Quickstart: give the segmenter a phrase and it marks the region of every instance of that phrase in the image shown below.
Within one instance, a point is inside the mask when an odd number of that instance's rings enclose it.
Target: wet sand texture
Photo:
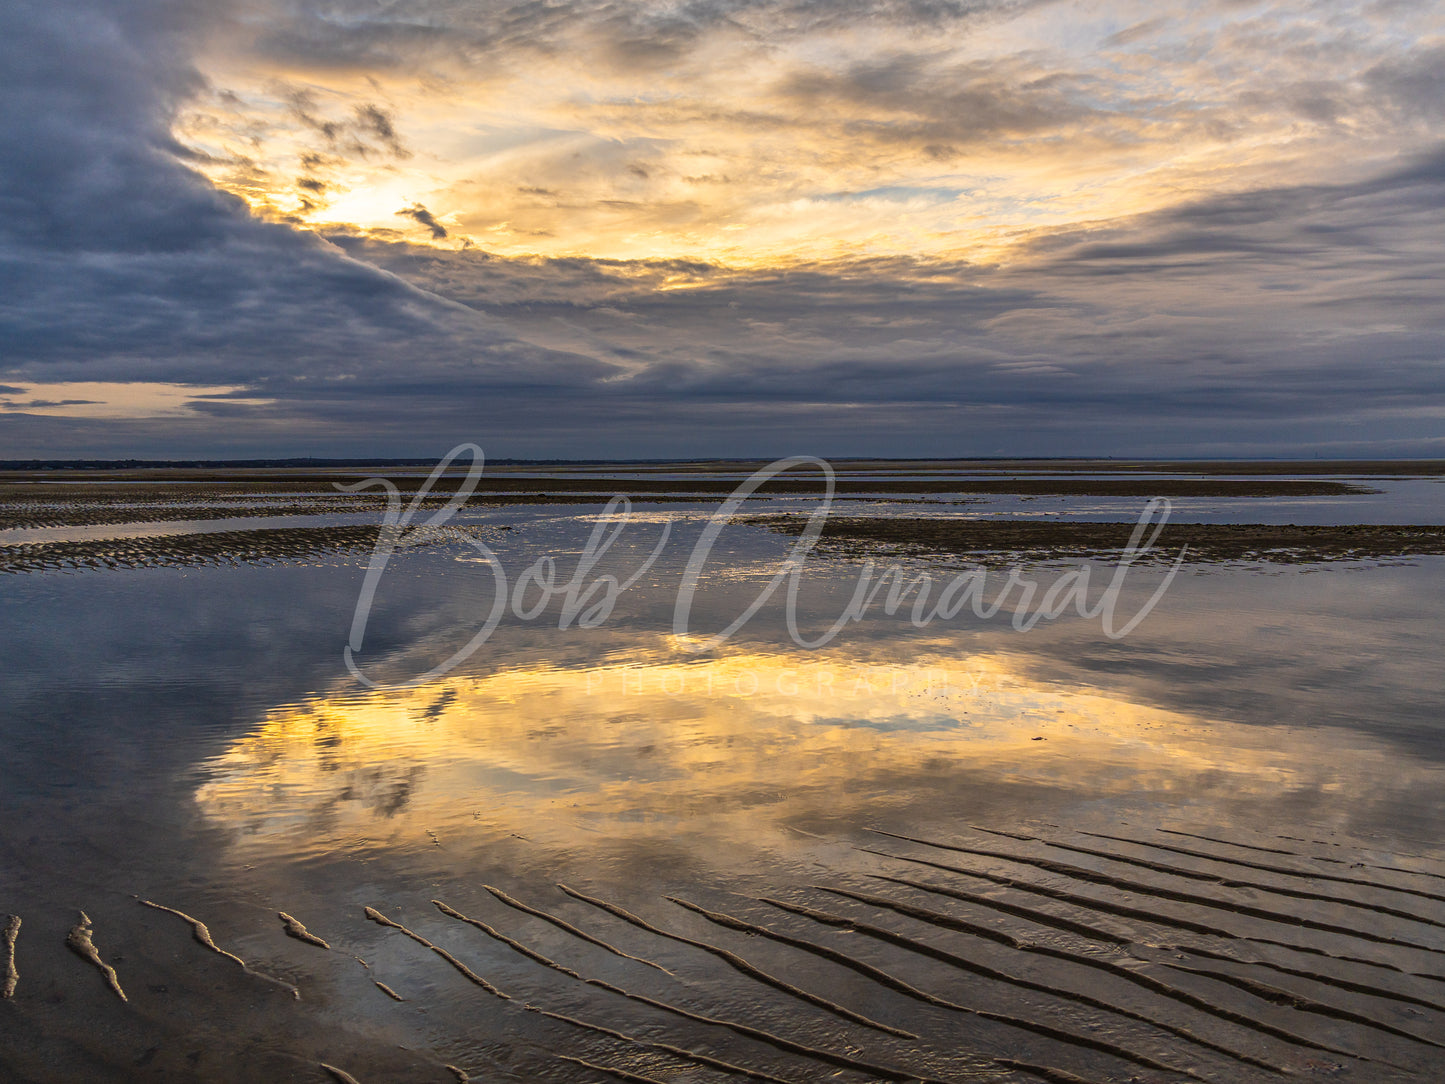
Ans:
[[[581,1029],[616,1039],[631,1046],[652,1050],[686,1061],[733,1075],[741,1076],[771,1084],[793,1084],[786,1079],[663,1042],[639,1038],[620,1031],[529,1005],[527,1009],[541,1016]]]
[[[0,528],[50,528],[172,521],[204,521],[251,516],[304,516],[322,514],[380,512],[385,507],[380,501],[348,497],[339,501],[318,496],[302,502],[290,497],[256,497],[201,493],[180,498],[172,492],[154,493],[138,491],[97,494],[90,491],[76,495],[72,486],[43,500],[30,495],[6,495],[0,486]]]
[[[239,518],[352,514],[379,515],[387,505],[375,492],[340,493],[331,485],[336,476],[267,481],[141,482],[75,485],[49,481],[0,482],[0,528],[51,528]],[[1113,475],[1100,478],[964,477],[949,475],[907,479],[876,473],[862,478],[839,478],[834,493],[842,500],[866,500],[885,494],[908,503],[969,503],[986,495],[1114,497],[1226,498],[1336,496],[1374,492],[1363,485],[1343,481],[1266,478],[1142,478]],[[620,492],[641,503],[706,503],[720,500],[734,491],[742,479],[613,479],[563,474],[559,477],[531,480],[488,475],[465,505],[479,508],[542,504],[599,505]],[[762,485],[749,499],[822,496],[825,487],[816,472],[796,472],[777,477]],[[423,499],[426,508],[438,507],[455,493],[459,481],[449,477]],[[413,476],[392,479],[403,494],[413,494],[423,481]]]
[[[511,996],[502,992],[485,979],[470,969],[452,954],[401,924],[390,919],[373,908],[367,907],[363,909],[367,918],[381,925],[393,928],[442,957],[469,981],[495,996],[509,1001]]]
[[[0,987],[0,999],[9,999],[13,997],[18,986],[19,976],[15,960],[15,951],[22,920],[19,915],[9,915],[4,933],[5,959],[3,983]]]
[[[283,924],[284,931],[288,936],[323,949],[329,950],[331,946],[323,939],[309,932],[306,926],[298,920],[284,912],[278,912],[278,916]]]
[[[1024,560],[1065,560],[1118,557],[1129,539],[1133,524],[1060,521],[949,520],[883,517],[832,519],[825,526],[818,553],[838,556],[957,555],[985,565],[1012,564]],[[330,555],[368,553],[375,545],[380,530],[374,526],[332,526],[197,533],[139,538],[0,545],[0,573],[313,561]],[[1155,545],[1140,560],[1171,563],[1185,545],[1189,562],[1264,562],[1284,564],[1371,560],[1445,554],[1445,526],[1417,525],[1294,526],[1173,523],[1166,527]],[[800,534],[807,520],[801,516],[746,517],[743,522],[787,534]]]
[[[1081,1037],[1044,1025],[981,1010],[973,1010],[919,990],[881,970],[825,948],[817,953],[840,962],[886,986],[930,1004],[992,1020],[998,1020],[1050,1038],[1061,1038],[1076,1045],[1103,1052],[1143,1067],[1194,1075],[1107,1042]],[[696,947],[720,957],[745,975],[817,1005],[841,1017],[909,1039],[917,1039],[917,1035],[861,1018],[847,1009],[769,976],[724,950],[698,940],[669,933],[614,905],[561,886],[563,891],[650,932]],[[926,1076],[868,1063],[800,1045],[784,1038],[729,1021],[711,1020],[744,1036],[766,1042],[782,1050],[800,1054],[825,1063],[878,1075],[889,1080],[932,1079]],[[577,979],[696,1021],[709,1022],[707,1018],[617,988],[596,980],[588,980],[483,924],[460,914],[445,905],[433,900],[441,910],[502,941],[529,958]],[[795,939],[782,938],[787,944],[804,945]],[[1248,1064],[1250,1059],[1231,1055]],[[678,1052],[696,1058],[691,1051]],[[754,1072],[744,1070],[749,1076],[760,1076]],[[1267,1063],[1253,1062],[1273,1070]],[[763,1074],[761,1078],[776,1079]]]
[[[501,902],[510,907],[543,920],[579,938],[622,958],[641,963],[670,975],[671,971],[654,962],[631,955],[583,931],[569,923],[549,913],[516,900],[501,890],[489,885],[483,885],[485,889]]]
[[[209,950],[232,961],[241,967],[247,974],[263,981],[286,989],[294,999],[300,1000],[300,992],[299,988],[285,981],[252,969],[238,956],[216,945],[207,926],[202,922],[181,911],[136,896],[137,902],[144,906],[177,916],[191,925],[194,939]]]
[[[946,833],[867,830],[878,846],[854,845],[867,865],[752,895],[704,886],[623,906],[594,892],[556,885],[583,918],[570,922],[494,886],[486,887],[501,916],[545,921],[564,935],[556,952],[606,950],[633,979],[597,979],[438,899],[439,913],[536,966],[552,981],[502,990],[454,954],[369,906],[363,914],[441,958],[504,1014],[522,1012],[565,1030],[556,1041],[532,1047],[563,1079],[579,1069],[606,1079],[667,1082],[709,1072],[773,1084],[804,1084],[847,1072],[867,1079],[937,1083],[1008,1073],[1061,1084],[1095,1084],[1128,1078],[1255,1082],[1304,1073],[1341,1071],[1363,1084],[1431,1079],[1445,1045],[1445,867],[1431,857],[1333,852],[1285,837],[1234,838],[1233,830],[1129,827],[1086,832],[1037,821],[1025,826],[963,825]],[[124,999],[116,973],[99,957],[85,913],[66,941]],[[136,897],[138,903],[184,920],[205,950],[246,965],[214,943],[204,923],[179,910]],[[613,947],[609,927],[658,946],[633,956]],[[339,1082],[356,1079],[316,1053],[304,1061]],[[325,945],[292,916],[278,912],[289,933]],[[675,972],[646,957],[668,951]],[[20,921],[12,917],[5,934],[11,949]],[[393,989],[371,978],[382,994],[404,1001]],[[433,1062],[462,1081],[466,1070]]]
[[[1418,954],[1445,955],[1425,938],[1390,935],[1373,928],[1372,915],[1387,915],[1425,926],[1440,926],[1435,916],[1382,903],[1379,896],[1395,894],[1433,899],[1436,895],[1416,887],[1354,877],[1349,882],[1373,890],[1374,899],[1354,899],[1228,876],[1227,866],[1257,867],[1260,863],[1199,851],[1190,855],[1227,869],[1209,873],[1171,862],[1131,856],[1119,848],[1097,849],[1034,834],[974,830],[1098,858],[1174,877],[1242,891],[1249,900],[1262,901],[1273,895],[1291,899],[1312,899],[1331,905],[1331,921],[1257,903],[1165,888],[1154,881],[1119,876],[1014,851],[880,833],[928,848],[1032,867],[1054,876],[1119,890],[1130,897],[1186,903],[1194,907],[1263,919],[1282,926],[1325,931],[1376,944],[1411,948]],[[1298,1012],[1341,1020],[1439,1049],[1441,1044],[1419,1030],[1408,1030],[1353,1007],[1348,1008],[1201,963],[1247,963],[1256,970],[1306,979],[1337,990],[1445,1012],[1441,996],[1431,998],[1384,985],[1242,955],[1230,942],[1265,944],[1423,979],[1445,981],[1438,968],[1406,970],[1384,960],[1322,950],[1277,938],[1238,935],[1210,924],[1178,919],[1168,911],[1110,905],[1089,895],[996,874],[978,868],[874,851],[881,856],[990,881],[1106,914],[1135,919],[1217,938],[1218,947],[1182,944],[1166,936],[1157,947],[1159,955],[1137,950],[1135,956],[1156,961],[1171,972],[1201,975]],[[1352,1056],[1345,1051],[1289,1033],[1182,992],[1123,965],[1082,958],[1038,945],[1018,944],[1020,951],[1049,955],[1115,974],[1149,989],[1285,1041]],[[826,891],[955,930],[959,921],[915,906],[834,887]],[[998,901],[959,891],[956,887],[883,876],[881,880],[998,909]],[[1180,850],[1168,844],[1108,836],[1137,848],[1172,853]],[[1318,874],[1275,864],[1274,872],[1301,881],[1312,881]],[[1042,911],[1027,909],[1032,920],[1057,927],[1059,920]],[[1092,936],[1118,944],[1118,937],[1098,929]],[[1418,878],[1436,878],[1438,874],[1400,869]],[[994,932],[975,927],[967,932],[998,939]],[[1183,963],[1184,953],[1196,959]]]
[[[928,1084],[945,1084],[930,1077],[865,1061],[853,1056],[822,1050],[738,1021],[710,1016],[679,1007],[648,996],[632,992],[600,979],[585,977],[579,972],[549,959],[542,954],[478,921],[463,916],[439,903],[446,913],[468,923],[532,961],[584,984],[691,1022],[723,1028],[739,1036],[766,1044],[776,1049],[804,1057],[816,1063],[858,1071],[886,1080],[916,1080]],[[415,940],[437,951],[431,943],[405,930]],[[552,1013],[542,1013],[554,1019],[568,1019]],[[384,923],[404,929],[388,919]],[[686,1052],[695,1060],[701,1056]]]
[[[836,461],[835,494],[854,501],[886,494],[901,499],[965,502],[983,495],[1210,498],[1337,496],[1373,492],[1364,482],[1369,476],[1430,477],[1445,472],[1445,464],[1435,462],[1387,463],[1357,462],[1270,463],[1051,461]],[[386,503],[378,491],[342,492],[336,487],[374,477],[386,477],[402,494],[413,495],[426,483],[426,471],[360,467],[319,471],[287,468],[61,470],[0,472],[0,529],[61,527],[263,516],[379,513]],[[475,507],[547,504],[601,504],[620,492],[644,503],[709,502],[730,494],[761,462],[557,465],[528,468],[488,467],[477,490],[465,503]],[[822,476],[812,468],[782,473],[759,486],[754,498],[822,495]],[[425,499],[430,506],[452,498],[464,476],[455,472],[440,480]]]
[[[956,493],[1054,495],[1203,497],[1258,496],[1321,496],[1371,492],[1366,485],[1329,479],[1268,477],[1288,473],[1285,469],[1241,473],[1251,477],[1219,477],[1193,463],[1183,469],[1200,477],[1143,477],[1106,468],[1087,472],[1101,477],[1067,476],[1078,472],[1048,471],[1053,477],[1039,477],[1037,472],[1021,472],[1015,476],[937,471],[909,472],[913,477],[898,477],[871,469],[835,479],[835,493],[951,494]],[[82,491],[58,478],[17,482],[13,473],[0,480],[0,501],[37,501],[63,493],[99,503],[120,498],[148,497],[153,500],[223,496],[230,498],[268,496],[296,500],[297,495],[341,497],[334,484],[384,476],[403,493],[418,492],[426,482],[425,475],[353,472],[348,474],[260,476],[242,480],[235,474],[219,471],[129,479],[97,474]],[[565,471],[539,472],[544,477],[520,477],[486,471],[477,489],[480,500],[496,495],[532,500],[570,495],[611,495],[618,492],[641,497],[658,494],[726,495],[732,493],[751,470],[743,468],[724,478],[706,478],[679,472],[681,477],[620,479]],[[809,466],[780,474],[762,483],[757,492],[764,494],[822,494],[822,474]],[[451,474],[437,482],[430,492],[443,496],[457,490],[462,477]],[[376,492],[364,492],[356,497],[375,503]],[[621,465],[619,473],[643,473]]]
[[[918,1039],[917,1034],[872,1019],[766,972],[731,951],[709,943],[664,930],[614,904],[580,892],[565,885],[557,885],[567,895],[605,911],[640,929],[709,952],[739,972],[747,976],[853,1023],[908,1039]]]
[[[610,1067],[567,1055],[557,1054],[556,1056],[560,1061],[583,1067],[594,1072],[599,1072],[610,1078],[638,1084],[666,1084],[666,1082],[650,1077],[617,1068]]]
[[[165,912],[177,916],[191,925],[194,939],[211,951],[231,960],[244,969],[247,965],[241,958],[217,946],[205,924],[181,911],[138,897],[138,902],[144,906]]]
[[[840,964],[881,984],[922,1002],[964,1012],[969,1010],[910,985],[869,964],[853,959],[844,953],[709,910],[675,897],[667,897],[670,901],[695,912],[719,925],[775,940]],[[1246,1064],[1273,1071],[1281,1071],[1279,1066],[1240,1054],[1230,1048],[1212,1043],[1184,1029],[1156,1021],[1113,1004],[1087,995],[1073,994],[1072,998],[1081,1004],[1151,1024],[1199,1046],[1209,1049]],[[1016,938],[976,924],[955,922],[944,927],[970,933],[1025,951],[1030,947]],[[803,916],[855,932],[869,932],[852,921],[810,909],[802,909]],[[1014,979],[992,969],[969,965],[967,969],[981,975],[1013,983],[1023,988],[1056,993],[1051,987]],[[929,950],[903,938],[904,945],[929,955]],[[862,902],[871,902],[866,896],[838,891]],[[873,898],[886,907],[893,908],[879,898]],[[922,918],[922,913],[901,912]],[[959,960],[950,954],[949,963]],[[787,905],[773,904],[786,909]]]
[[[944,839],[876,832],[911,854],[859,847],[886,865],[868,876],[879,888],[820,882],[793,891],[815,899],[735,896],[753,913],[746,916],[670,894],[661,898],[727,932],[773,943],[842,969],[922,1005],[1046,1041],[1057,1053],[1046,1063],[1020,1057],[1016,1046],[977,1052],[987,1066],[1066,1084],[1113,1078],[1089,1075],[1099,1056],[1124,1067],[1114,1074],[1164,1073],[1192,1079],[1270,1079],[1285,1074],[1351,1067],[1351,1080],[1419,1080],[1420,1064],[1437,1064],[1445,1011],[1445,947],[1432,930],[1445,926],[1439,871],[1387,862],[1358,862],[1171,829],[1137,836],[1070,831],[1046,825],[1024,831],[970,825],[970,838]],[[570,897],[637,931],[708,953],[748,980],[803,1000],[846,1023],[905,1041],[899,1068],[860,1057],[863,1031],[846,1054],[664,1000],[592,978],[437,900],[438,909],[544,968],[683,1020],[729,1028],[736,1035],[811,1062],[891,1080],[934,1079],[906,1054],[909,1033],[803,989],[819,979],[814,966],[798,984],[755,966],[711,940],[684,935],[597,896],[559,885]],[[527,1009],[579,1029],[722,1071],[776,1082],[790,1077],[750,1063],[744,1044],[722,1065],[693,1049],[528,1004]],[[653,1071],[631,1062],[620,1068],[566,1051],[557,1056],[619,1079],[649,1079]],[[961,981],[943,986],[912,978],[910,960],[925,960],[960,974]],[[526,915],[547,913],[493,888],[493,897]],[[583,943],[603,941],[595,932],[553,922]],[[767,911],[787,917],[786,927],[766,919]],[[1001,989],[1025,994],[1000,1004]]]
[[[102,960],[92,940],[92,922],[84,912],[80,912],[80,922],[71,929],[67,937],[67,944],[76,954],[100,970],[108,986],[123,1002],[128,1000],[121,986],[116,971]]]
[[[333,526],[327,527],[266,529],[170,535],[137,538],[24,544],[0,546],[0,571],[15,573],[47,570],[80,571],[88,569],[143,568],[304,561],[339,552],[368,551],[374,547],[380,530],[375,526]]]
[[[776,1084],[790,1084],[776,1077],[665,1043],[641,1039],[619,1031],[553,1012],[529,1004],[524,1006],[527,1010],[574,1027],[609,1036],[635,1046],[657,1050],[688,1061],[726,1072]],[[464,915],[443,902],[434,900],[433,904],[444,914],[477,929],[535,962],[575,979],[586,982],[578,972],[557,963],[499,932],[484,922]],[[580,935],[590,943],[597,943],[586,935]]]
[[[1015,563],[1020,560],[1068,560],[1086,558],[1118,558],[1128,543],[1136,524],[1083,522],[1068,520],[921,519],[901,517],[829,518],[820,539],[820,554],[871,556],[883,554],[964,556],[983,564]],[[1346,525],[1342,526],[1168,523],[1142,560],[1172,563],[1186,545],[1188,562],[1264,562],[1288,564],[1378,559],[1445,554],[1445,525]],[[800,535],[806,525],[806,516],[746,517],[743,522],[791,535]]]
[[[398,1002],[404,1002],[406,999],[399,994],[395,992],[392,988],[378,980],[373,980],[376,987],[391,999]]]
[[[231,518],[363,514],[380,518],[386,503],[370,496],[318,494],[301,502],[292,497],[243,494],[188,494],[183,501],[166,492],[164,500],[133,491],[98,497],[88,489],[84,494],[74,494],[73,488],[46,499],[0,495],[0,529],[77,527],[181,521],[207,521]],[[492,493],[476,495],[466,501],[467,507],[500,507],[522,505],[605,505],[613,493],[600,491],[593,493]],[[638,497],[644,503],[697,503],[703,496],[657,495]],[[423,499],[423,506],[428,510],[438,509],[450,496],[445,491]]]

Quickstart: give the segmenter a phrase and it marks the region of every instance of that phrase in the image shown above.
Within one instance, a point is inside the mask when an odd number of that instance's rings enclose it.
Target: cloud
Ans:
[[[289,89],[286,95],[292,116],[304,126],[322,136],[329,151],[365,159],[379,150],[393,158],[404,159],[411,157],[411,151],[405,146],[397,132],[391,112],[371,102],[364,102],[351,106],[350,115],[339,119],[328,119],[319,115],[315,92],[303,89]],[[313,164],[319,160],[314,153],[311,157]]]
[[[1414,49],[1404,56],[1385,59],[1365,73],[1366,84],[1393,109],[1412,119],[1437,120],[1445,115],[1445,43]]]
[[[979,23],[1050,4],[1055,0],[841,0],[825,4],[810,0],[691,0],[681,3],[647,2],[619,5],[606,0],[570,0],[544,5],[521,0],[502,0],[469,6],[418,0],[403,7],[382,7],[362,2],[318,4],[256,2],[248,5],[254,25],[263,28],[250,45],[255,52],[290,67],[302,66],[332,73],[385,73],[422,67],[454,73],[470,70],[488,74],[511,65],[527,67],[542,59],[585,49],[589,62],[618,70],[652,72],[696,59],[721,34],[765,44],[881,26],[906,30],[924,30]]]
[[[23,402],[14,402],[7,400],[0,404],[6,410],[19,410],[49,408],[84,405],[97,405],[100,401],[84,399],[71,399],[55,400],[34,399]]]
[[[6,213],[0,220],[0,322],[6,338],[5,367],[12,380],[143,380],[242,385],[271,380],[316,387],[396,365],[408,353],[424,354],[431,365],[477,375],[546,369],[549,355],[517,340],[504,328],[376,267],[360,262],[314,235],[254,218],[239,200],[219,191],[189,168],[169,134],[166,122],[203,81],[184,59],[208,28],[201,16],[174,21],[146,4],[107,3],[90,6],[84,17],[38,5],[9,5],[0,16],[0,130],[6,150],[0,162]],[[393,136],[379,111],[356,121],[379,140]],[[561,358],[557,380],[573,378],[578,362]]]
[[[1098,127],[1118,119],[1088,101],[1103,88],[1092,78],[1078,73],[1052,71],[1047,79],[1035,64],[1019,60],[954,63],[945,55],[915,52],[868,58],[839,69],[805,68],[791,72],[780,82],[776,92],[815,121],[820,111],[852,133],[872,141],[911,142],[934,148],[933,158],[949,156],[983,140],[1069,128],[1089,122]]]
[[[503,455],[1251,453],[1323,447],[1349,453],[1440,452],[1445,340],[1445,137],[1432,110],[1433,45],[1390,46],[1391,35],[1302,24],[1281,7],[1202,6],[1199,21],[1227,15],[1212,53],[1196,20],[1155,27],[1122,15],[1086,29],[1115,52],[1100,61],[1065,35],[1038,37],[1069,5],[918,3],[609,5],[175,5],[76,1],[80,13],[21,3],[0,9],[0,314],[2,394],[48,410],[67,400],[44,385],[83,381],[235,388],[165,418],[41,416],[8,403],[0,434],[7,455],[426,454],[470,438]]]
[[[1346,5],[1326,19],[1311,5],[1203,0],[1161,17],[1139,0],[1091,6],[1074,3],[697,2],[619,6],[602,0],[464,5],[417,0],[398,6],[235,0],[242,12],[198,59],[213,85],[178,116],[176,135],[199,153],[195,167],[263,215],[325,228],[346,223],[375,231],[391,228],[400,205],[446,206],[449,238],[501,253],[651,258],[659,256],[758,264],[889,252],[998,259],[1015,238],[1034,229],[1117,218],[1171,205],[1192,193],[1273,186],[1341,168],[1366,172],[1429,140],[1431,120],[1390,104],[1386,84],[1425,80],[1412,94],[1426,101],[1436,17],[1418,9]],[[367,134],[368,153],[345,154],[340,129],[370,107],[381,109],[411,158],[396,159]],[[309,124],[286,101],[297,92],[310,96]]]
[[[447,238],[449,232],[438,221],[429,210],[420,204],[415,204],[394,213],[399,216],[410,218],[429,229],[434,240],[439,240]]]

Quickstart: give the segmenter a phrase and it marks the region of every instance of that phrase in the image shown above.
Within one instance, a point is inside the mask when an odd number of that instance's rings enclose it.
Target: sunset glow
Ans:
[[[1193,4],[1174,18],[1150,17],[1155,5],[1116,3],[1107,10],[1045,3],[891,26],[819,15],[812,26],[749,8],[726,20],[667,5],[637,5],[624,17],[611,8],[513,9],[522,30],[494,41],[495,9],[332,13],[308,21],[304,39],[279,42],[273,12],[260,10],[200,58],[210,87],[178,116],[175,133],[204,158],[205,175],[261,214],[313,228],[349,227],[447,249],[475,245],[497,254],[707,260],[748,267],[893,254],[997,262],[1039,231],[1145,213],[1209,194],[1367,172],[1398,154],[1400,133],[1361,84],[1389,51],[1399,24],[1366,10],[1321,21],[1311,9]],[[1338,50],[1345,79],[1330,89],[1317,85],[1317,49]],[[628,35],[650,22],[672,30],[645,47]],[[325,34],[341,55],[320,48]]]

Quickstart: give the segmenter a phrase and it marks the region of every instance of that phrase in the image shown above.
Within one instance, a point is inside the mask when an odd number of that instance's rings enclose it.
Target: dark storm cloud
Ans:
[[[199,77],[186,66],[155,63],[171,51],[183,51],[187,28],[196,21],[183,7],[170,11],[122,0],[98,10],[25,1],[0,6],[0,142],[6,149],[0,160],[0,237],[50,250],[166,251],[216,237],[216,218],[228,201],[206,187],[190,183],[168,155],[172,146],[166,122],[172,108],[199,85]]]
[[[24,2],[0,8],[0,248],[0,315],[6,372],[27,380],[144,380],[212,384],[269,382],[314,387],[395,366],[400,358],[444,371],[465,371],[480,379],[525,368],[541,382],[585,382],[609,371],[601,362],[534,349],[478,315],[345,254],[314,236],[253,219],[242,204],[183,167],[167,129],[169,114],[201,81],[185,61],[191,39],[207,29],[199,8],[121,2],[67,8]],[[386,114],[363,107],[340,134],[363,132],[384,144],[397,143]]]

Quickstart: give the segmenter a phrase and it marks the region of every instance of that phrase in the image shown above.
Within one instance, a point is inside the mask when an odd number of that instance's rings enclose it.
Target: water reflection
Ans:
[[[196,799],[207,818],[234,831],[239,851],[278,858],[325,853],[343,842],[366,849],[477,845],[503,831],[561,846],[623,846],[653,837],[737,840],[765,837],[784,824],[823,818],[854,826],[888,820],[953,822],[988,813],[1001,796],[1022,789],[1035,813],[1109,800],[1157,805],[1160,812],[1239,802],[1350,803],[1421,797],[1438,785],[1438,771],[1365,734],[1341,730],[1309,734],[1287,726],[1243,725],[1129,701],[1123,694],[1042,681],[1006,653],[962,657],[953,643],[912,644],[891,661],[877,652],[777,653],[746,651],[693,663],[676,660],[661,639],[641,639],[625,657],[599,665],[569,667],[521,662],[491,673],[452,675],[421,688],[319,697],[272,709],[257,728],[207,764]]]
[[[1431,861],[1393,854],[1412,835],[1431,853],[1445,814],[1440,785],[1438,611],[1445,561],[1407,567],[1262,575],[1230,569],[1182,576],[1160,608],[1124,643],[1103,640],[1096,624],[1075,619],[1016,634],[1005,624],[964,620],[917,630],[887,615],[852,626],[826,653],[791,650],[778,614],[767,610],[724,655],[690,660],[668,636],[676,584],[660,571],[600,630],[508,621],[471,666],[421,688],[360,693],[338,659],[361,574],[360,567],[189,569],[12,579],[0,610],[10,669],[1,675],[0,872],[4,909],[25,915],[26,945],[50,946],[21,962],[33,1030],[0,1034],[0,1078],[132,1080],[140,1059],[205,1048],[211,1060],[167,1079],[282,1080],[297,1066],[259,1066],[237,1045],[258,1034],[376,1082],[441,1078],[383,1062],[405,1047],[497,1080],[573,1080],[551,1054],[565,1049],[657,1078],[660,1069],[603,1049],[520,1007],[529,1001],[626,1030],[704,1044],[671,1022],[579,985],[440,913],[438,898],[563,962],[645,994],[750,1022],[836,1051],[855,1049],[952,1079],[979,1078],[975,1052],[1056,1063],[1093,1079],[1125,1079],[1119,1065],[959,1013],[927,1015],[853,977],[681,910],[669,894],[861,953],[857,939],[762,904],[776,895],[833,911],[855,907],[833,889],[904,893],[875,874],[963,884],[979,902],[906,897],[994,924],[999,901],[1043,911],[1056,905],[991,879],[988,851],[1039,852],[967,827],[1035,830],[1080,847],[1114,847],[1072,829],[1145,840],[1164,825],[1326,855],[1313,872],[1359,857],[1390,867]],[[487,601],[485,575],[443,553],[413,553],[391,570],[367,642],[379,673],[421,674],[467,639]],[[666,943],[556,890],[558,880],[585,888],[667,928],[718,940],[806,988],[927,1034],[921,1053],[850,1032],[678,943]],[[779,536],[740,532],[707,591],[698,627],[720,628],[755,596],[787,545]],[[1031,1019],[1045,1011],[1016,985],[924,971],[902,951],[871,958],[978,1008]],[[534,511],[498,550],[510,570],[543,552],[575,553],[591,522]],[[657,977],[498,902],[488,883],[669,965],[681,978]],[[132,1003],[123,1005],[59,947],[82,907],[125,976]],[[963,880],[910,862],[901,840],[869,855],[867,826],[976,846]],[[221,945],[307,991],[298,1003],[198,947],[183,922],[136,905],[137,894],[204,919]],[[446,946],[517,999],[487,1000],[432,953],[363,917],[369,905]],[[1099,975],[958,940],[980,959],[1073,993],[1095,989]],[[1022,859],[1003,867],[1022,882],[1169,913],[1136,889],[1068,881]],[[1221,930],[1328,950],[1327,936],[1188,904]],[[858,577],[855,564],[818,561],[808,615],[837,615]],[[1045,1018],[1120,1047],[1142,1042],[1120,1019],[1082,1012],[1076,999]],[[1117,910],[1074,915],[1150,945],[1173,944],[1179,931],[1121,917]],[[1330,921],[1335,881],[1268,904],[1280,914]],[[331,954],[285,937],[275,918],[284,909],[331,942]],[[1358,847],[1378,830],[1379,854],[1280,841],[1273,833]],[[1390,945],[1390,965],[1437,973],[1438,963]],[[1014,912],[1019,938],[1071,944]],[[100,1034],[117,1069],[97,1073],[87,1046]],[[1191,862],[1145,843],[1126,849],[1149,862]],[[1350,920],[1368,932],[1383,918],[1346,900]],[[1174,876],[1113,864],[1130,885]],[[1236,1015],[1256,1012],[1244,993],[1216,995]],[[1096,861],[1078,849],[1048,854],[1082,868]],[[1182,887],[1206,897],[1237,892],[1191,880]],[[832,1079],[833,1069],[784,1074],[786,1079]],[[58,1061],[53,1051],[73,1040],[84,1055]],[[1288,1024],[1336,1042],[1318,1021]],[[396,1003],[376,990],[375,977],[408,998]],[[1206,1079],[1248,1080],[1227,1064]],[[20,1056],[48,1072],[10,1072]],[[1402,939],[1424,936],[1391,918]]]

